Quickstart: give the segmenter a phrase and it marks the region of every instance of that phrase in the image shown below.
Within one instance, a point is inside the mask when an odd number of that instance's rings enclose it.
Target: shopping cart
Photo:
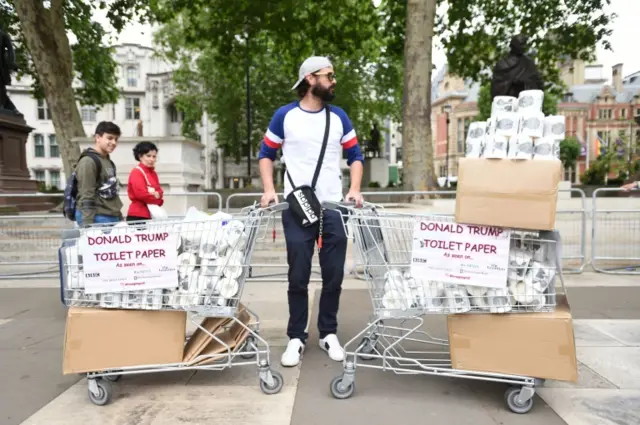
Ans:
[[[201,354],[179,363],[128,367],[87,373],[89,397],[95,405],[106,405],[112,397],[111,382],[118,381],[123,375],[192,370],[223,370],[231,367],[257,365],[260,389],[266,394],[276,394],[283,388],[283,377],[279,372],[271,370],[269,345],[259,334],[259,316],[240,302],[256,240],[263,238],[275,213],[289,207],[286,202],[262,209],[255,205],[243,209],[239,214],[205,215],[206,219],[192,220],[158,220],[137,223],[110,225],[99,225],[64,231],[59,256],[62,303],[67,306],[144,310],[162,310],[185,311],[192,323],[219,346],[215,353]],[[83,269],[83,255],[86,251],[87,238],[135,236],[139,234],[153,235],[158,234],[170,235],[175,242],[178,255],[178,263],[174,288],[115,292],[91,293],[85,291],[85,273]],[[215,318],[219,319],[215,330],[204,323]],[[230,332],[238,338],[229,338]]]
[[[556,277],[562,282],[560,239],[557,232],[510,231],[507,235],[509,239],[508,286],[501,289],[485,287],[446,284],[429,280],[429,276],[419,275],[413,276],[411,270],[413,247],[428,242],[414,237],[415,226],[421,222],[440,227],[443,231],[452,230],[456,224],[453,217],[445,215],[416,215],[386,212],[372,204],[365,204],[363,208],[353,208],[353,204],[325,203],[324,208],[347,210],[347,222],[350,227],[358,262],[368,283],[374,314],[364,329],[345,344],[344,371],[332,380],[330,386],[332,395],[339,399],[347,399],[355,392],[355,371],[358,366],[392,371],[397,374],[425,374],[505,383],[510,385],[505,394],[507,405],[515,413],[527,413],[532,407],[535,388],[545,380],[525,376],[454,369],[451,363],[448,340],[434,337],[423,329],[424,317],[431,314],[515,313],[553,311],[556,305]],[[367,364],[358,360],[375,361]]]

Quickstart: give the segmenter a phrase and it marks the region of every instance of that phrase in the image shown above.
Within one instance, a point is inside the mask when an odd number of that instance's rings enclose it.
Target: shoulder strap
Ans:
[[[147,186],[151,186],[151,185],[148,179],[146,174],[142,168],[139,166],[134,167],[139,170],[143,175],[146,182]]]
[[[78,158],[78,162],[84,157],[90,157],[94,162],[96,166],[96,179],[99,183],[101,177],[102,165],[102,164],[98,155],[90,151],[86,150],[81,153],[79,160]]]
[[[312,181],[311,186],[314,190],[319,176],[328,142],[328,138],[330,125],[330,109],[328,105],[325,105],[326,117],[326,122],[322,145],[318,160]],[[288,168],[286,172],[289,181],[292,187],[292,189],[296,187],[291,177]]]

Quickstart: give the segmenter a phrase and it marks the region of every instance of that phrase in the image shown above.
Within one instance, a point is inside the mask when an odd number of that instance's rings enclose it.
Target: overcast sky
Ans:
[[[637,28],[639,24],[640,10],[640,0],[612,0],[608,9],[618,15],[612,26],[614,32],[609,39],[611,43],[613,51],[606,51],[599,45],[597,52],[597,62],[605,66],[603,72],[605,78],[611,78],[611,67],[618,63],[623,63],[623,75],[626,76],[636,71],[640,71],[640,54],[634,46],[634,27],[635,29],[635,39],[640,33]],[[151,27],[138,24],[130,24],[119,37],[119,42],[129,42],[141,44],[147,46],[151,46],[152,42]],[[444,52],[437,45],[434,51],[434,62],[438,69],[445,63]],[[103,24],[107,21],[102,15],[98,20]]]

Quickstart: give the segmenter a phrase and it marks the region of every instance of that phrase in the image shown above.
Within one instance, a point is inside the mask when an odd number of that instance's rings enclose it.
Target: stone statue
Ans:
[[[139,137],[143,137],[143,121],[141,120],[139,120],[137,124],[137,136]]]
[[[375,122],[371,131],[370,132],[370,139],[367,144],[367,148],[366,150],[372,154],[372,157],[380,157],[380,133]]]
[[[526,90],[543,90],[544,86],[543,81],[533,60],[525,55],[527,48],[527,38],[523,35],[515,35],[510,42],[510,54],[499,60],[493,71],[493,77],[491,83],[491,99],[497,96],[511,96],[517,98],[520,92]]]
[[[10,36],[0,26],[0,72],[2,81],[0,85],[0,111],[5,112],[9,111],[19,115],[21,115],[11,100],[8,98],[7,87],[11,85],[11,72],[17,70],[17,67],[15,61],[15,53]]]

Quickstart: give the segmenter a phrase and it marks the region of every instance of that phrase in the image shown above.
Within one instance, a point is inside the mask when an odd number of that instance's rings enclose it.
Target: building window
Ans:
[[[36,158],[44,158],[45,156],[45,149],[44,136],[41,134],[34,134],[34,154]]]
[[[38,170],[34,172],[35,180],[39,183],[46,183],[45,172],[41,170]]]
[[[137,84],[138,70],[137,66],[131,65],[130,65],[126,67],[126,72],[127,86],[130,87],[137,87]]]
[[[49,172],[50,176],[50,180],[51,184],[50,183],[51,188],[59,189],[61,188],[60,173],[59,171],[51,171]]]
[[[184,119],[184,113],[180,111],[178,111],[176,107],[173,103],[170,107],[170,122],[175,123],[179,123],[183,121]]]
[[[465,136],[464,131],[464,123],[462,119],[457,119],[457,144],[458,152],[462,152],[463,148],[464,140]]]
[[[125,98],[125,119],[131,120],[136,119],[134,120],[140,119],[140,98]]]
[[[48,120],[50,119],[50,115],[48,107],[45,100],[42,99],[38,99],[37,103],[38,115],[38,119],[41,120]]]
[[[94,106],[82,106],[81,111],[82,122],[83,121],[90,122],[95,122],[96,120],[96,107]]]
[[[446,166],[444,165],[440,165],[439,168],[440,173],[440,177],[446,177]]]
[[[627,110],[628,109],[624,108],[620,110],[621,114],[621,118],[623,119],[626,119],[627,111]]]
[[[574,167],[568,168],[564,168],[564,181],[574,182],[574,180],[576,172],[575,165]]]
[[[598,118],[601,119],[611,119],[612,117],[612,110],[610,109],[599,109],[599,114]]]
[[[49,137],[50,157],[55,158],[56,158],[60,157],[59,146],[58,147],[56,136],[52,133]]]

